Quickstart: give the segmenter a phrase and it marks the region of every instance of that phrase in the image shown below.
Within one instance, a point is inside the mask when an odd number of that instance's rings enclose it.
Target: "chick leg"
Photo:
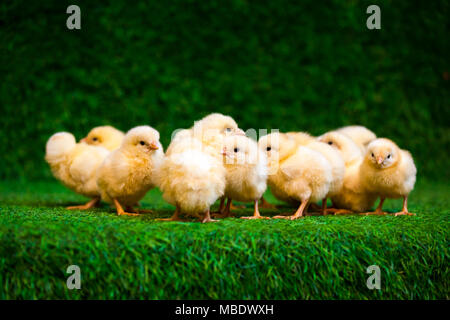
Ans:
[[[210,214],[210,210],[208,209],[205,213],[203,219],[200,221],[203,223],[212,222],[216,222],[220,220],[215,220],[211,218]]]
[[[261,199],[261,207],[263,208],[272,209],[276,209],[276,206],[270,203],[263,197]]]
[[[219,208],[217,212],[213,212],[213,216],[215,214],[218,214],[223,213],[223,209],[224,211],[226,197],[224,196],[220,198],[220,203]]]
[[[74,206],[70,206],[66,207],[66,209],[71,210],[86,210],[96,206],[99,202],[100,200],[99,198],[95,198],[91,200],[90,201],[83,205]]]
[[[280,215],[272,217],[275,219],[287,219],[294,220],[299,218],[303,216],[303,212],[304,213],[306,214],[307,212],[306,208],[309,202],[309,198],[303,201],[302,201],[299,207],[295,213],[293,215],[289,216],[284,216]]]
[[[113,199],[114,204],[116,207],[117,213],[119,216],[124,215],[134,216],[138,216],[140,214],[135,213],[131,213],[125,212],[120,204],[117,200],[118,199]]]
[[[162,221],[186,221],[179,217],[180,211],[179,207],[177,206],[174,213],[171,218],[161,218],[155,220]]]
[[[225,208],[222,212],[217,214],[218,213],[213,214],[213,217],[220,218],[225,218],[234,216],[235,215],[231,213],[231,205],[232,199],[230,198],[229,197]]]
[[[407,205],[407,200],[408,196],[405,196],[403,202],[403,208],[401,212],[399,212],[395,213],[395,216],[404,215],[416,215],[413,213],[408,212]]]
[[[261,216],[258,207],[258,200],[255,200],[254,203],[254,212],[253,216],[247,217],[240,217],[243,219],[271,219],[268,217]]]
[[[382,207],[385,200],[385,198],[381,197],[380,196],[380,200],[379,204],[374,212],[367,212],[364,214],[369,215],[386,215],[387,213],[382,211]]]

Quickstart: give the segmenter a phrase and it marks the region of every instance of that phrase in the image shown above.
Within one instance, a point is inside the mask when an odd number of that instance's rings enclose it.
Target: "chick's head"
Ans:
[[[260,138],[258,142],[258,146],[260,150],[266,154],[270,171],[270,175],[276,172],[280,162],[285,160],[290,156],[294,154],[298,146],[296,142],[285,134],[277,132],[275,133],[271,133],[267,135]]]
[[[193,129],[195,136],[199,134],[206,137],[219,134],[227,136],[228,135],[245,135],[244,131],[238,128],[238,126],[234,119],[229,116],[217,113],[214,113],[207,116],[200,120],[195,122]]]
[[[124,137],[124,133],[118,130],[111,126],[98,126],[100,127],[93,128],[85,138],[80,141],[92,145],[101,146],[111,151],[119,148],[121,144]]]
[[[388,168],[392,166],[398,162],[400,154],[400,151],[398,147],[395,143],[388,139],[383,138],[379,138],[371,142],[368,146],[367,151],[365,156],[365,160],[369,162],[373,166],[379,169]]]
[[[129,130],[124,137],[123,142],[121,148],[125,149],[129,152],[137,156],[142,155],[148,155],[154,152],[155,150],[162,149],[162,147],[159,141],[160,136],[159,132],[149,126],[139,126]]]
[[[340,151],[346,165],[362,157],[361,151],[356,143],[352,139],[345,135],[336,131],[331,131],[317,138],[320,141],[326,143]]]
[[[253,140],[247,137],[243,136],[236,135],[234,136],[228,136],[224,139],[224,143],[222,151],[222,154],[224,158],[224,165],[240,165],[244,166],[249,165],[255,165],[261,157],[259,155],[259,151],[257,143]]]

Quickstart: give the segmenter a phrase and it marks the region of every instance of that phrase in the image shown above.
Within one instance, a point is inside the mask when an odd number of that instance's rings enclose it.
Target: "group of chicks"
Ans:
[[[173,217],[159,220],[182,221],[182,214],[198,218],[202,222],[216,221],[213,217],[232,217],[232,201],[253,202],[254,214],[243,219],[270,219],[262,216],[259,211],[259,200],[263,207],[274,207],[262,198],[268,185],[277,199],[299,206],[293,215],[279,215],[272,218],[296,219],[306,215],[309,209],[318,211],[322,214],[364,213],[369,214],[387,214],[381,210],[385,198],[404,198],[403,209],[394,215],[412,215],[407,208],[407,199],[416,181],[416,169],[410,152],[401,149],[389,139],[376,137],[373,132],[362,126],[349,126],[328,132],[318,137],[302,132],[273,132],[260,138],[256,141],[247,136],[231,117],[217,113],[213,113],[194,123],[191,128],[177,131],[165,153],[159,139],[159,132],[148,126],[138,126],[124,133],[110,126],[93,128],[86,137],[77,143],[73,135],[66,132],[59,132],[50,137],[46,146],[46,159],[55,177],[72,190],[91,199],[87,204],[66,208],[85,210],[98,205],[101,200],[114,204],[118,215],[137,215],[148,210],[139,209],[139,202],[151,188],[158,187],[162,192],[165,200],[176,207]],[[209,209],[220,198],[219,212],[211,213]],[[377,198],[381,198],[375,212],[367,212],[374,204]],[[327,208],[327,198],[332,200],[333,207]],[[321,206],[314,204],[319,200],[323,201]]]

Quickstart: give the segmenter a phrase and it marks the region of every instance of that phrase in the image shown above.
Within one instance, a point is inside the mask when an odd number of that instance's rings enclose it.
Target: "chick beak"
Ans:
[[[246,135],[244,131],[242,129],[238,128],[236,129],[235,130],[235,135],[245,136]]]
[[[225,156],[227,156],[227,150],[225,146],[222,151],[222,155]]]
[[[158,143],[152,142],[148,145],[148,148],[151,150],[155,150],[159,149],[159,146],[156,144]]]
[[[383,157],[380,156],[376,158],[377,162],[378,165],[382,164],[384,160]]]

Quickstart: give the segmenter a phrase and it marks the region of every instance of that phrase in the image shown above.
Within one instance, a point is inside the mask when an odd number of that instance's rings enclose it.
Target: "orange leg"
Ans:
[[[261,199],[261,207],[263,208],[272,209],[276,209],[276,206],[270,203],[263,197]]]
[[[171,218],[161,218],[155,220],[162,221],[186,221],[179,217],[180,211],[179,207],[177,206],[174,212],[174,213]]]
[[[75,206],[70,206],[66,207],[66,209],[71,210],[86,210],[96,206],[99,202],[100,200],[99,198],[95,198],[91,200],[90,201],[83,205]]]
[[[395,213],[395,216],[404,215],[416,215],[413,213],[408,212],[407,205],[407,200],[408,196],[405,196],[404,199],[403,204],[403,208],[401,212],[399,212]]]
[[[217,213],[213,214],[213,217],[220,218],[225,218],[234,216],[235,215],[231,213],[231,205],[232,199],[230,198],[229,197],[225,208],[221,213]]]
[[[203,219],[200,221],[203,223],[213,222],[217,222],[219,220],[215,220],[211,218],[210,214],[210,210],[208,209],[205,213]]]
[[[381,197],[380,196],[380,200],[379,204],[374,212],[367,212],[364,214],[369,215],[385,215],[388,213],[382,211],[382,207],[385,200],[385,198]]]
[[[224,211],[226,197],[224,196],[220,198],[220,203],[219,208],[217,212],[213,212],[213,215],[218,213],[219,214],[223,213],[223,209]]]
[[[124,215],[135,216],[139,216],[139,214],[135,213],[133,213],[125,212],[120,204],[117,199],[113,199],[113,201],[117,211],[117,213],[119,216]]]
[[[307,211],[307,206],[309,202],[309,198],[303,201],[302,201],[299,207],[295,213],[293,215],[289,216],[284,216],[280,215],[272,217],[275,219],[287,219],[294,220],[306,215]]]
[[[240,217],[243,219],[271,219],[268,217],[261,216],[258,207],[258,200],[255,200],[254,203],[254,212],[253,216],[247,217]]]

